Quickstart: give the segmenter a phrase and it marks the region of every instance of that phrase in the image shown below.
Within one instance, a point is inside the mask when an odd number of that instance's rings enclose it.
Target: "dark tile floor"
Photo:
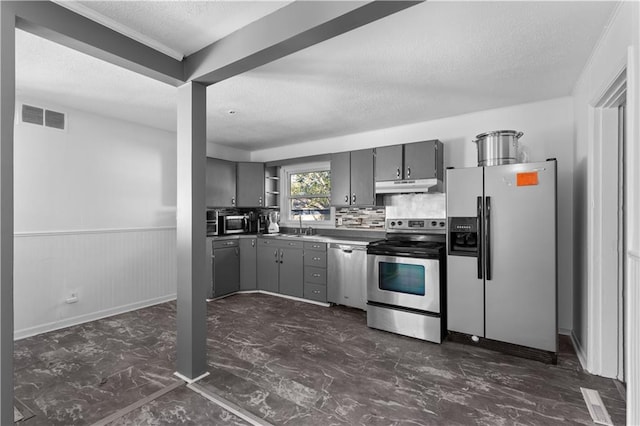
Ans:
[[[613,381],[584,373],[567,340],[563,338],[558,366],[548,365],[453,342],[438,345],[367,328],[365,312],[341,307],[328,308],[261,294],[242,294],[208,303],[208,362],[211,375],[199,384],[273,424],[347,425],[510,424],[541,425],[569,423],[593,424],[580,393],[580,386],[599,390],[615,424],[625,423],[625,405]],[[175,382],[175,303],[168,303],[15,342],[15,395],[36,414],[23,425],[74,424],[91,424]],[[183,385],[121,418],[113,424],[232,424],[248,424]]]

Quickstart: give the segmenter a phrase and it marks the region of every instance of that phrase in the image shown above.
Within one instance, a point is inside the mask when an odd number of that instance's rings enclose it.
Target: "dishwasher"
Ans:
[[[328,269],[327,298],[328,302],[358,308],[366,311],[367,261],[366,245],[358,245],[338,243],[330,243],[328,253]]]

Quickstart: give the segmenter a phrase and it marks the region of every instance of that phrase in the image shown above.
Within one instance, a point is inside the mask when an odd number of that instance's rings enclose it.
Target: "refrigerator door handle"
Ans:
[[[482,240],[482,220],[483,206],[482,197],[478,195],[477,200],[477,234],[478,238],[477,242],[478,246],[477,255],[477,278],[482,280],[483,276],[483,263]]]
[[[485,268],[486,280],[492,280],[491,254],[491,197],[487,196],[486,198],[485,205],[485,261],[486,265]]]

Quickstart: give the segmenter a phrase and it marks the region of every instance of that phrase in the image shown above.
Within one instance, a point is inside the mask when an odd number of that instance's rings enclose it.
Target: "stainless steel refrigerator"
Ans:
[[[516,164],[447,170],[446,179],[447,213],[447,318],[448,330],[492,340],[557,353],[557,265],[556,160],[550,160],[545,162]]]

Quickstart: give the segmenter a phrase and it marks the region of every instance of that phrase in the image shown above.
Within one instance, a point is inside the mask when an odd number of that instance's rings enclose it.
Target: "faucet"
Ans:
[[[309,225],[306,231],[305,230],[305,235],[311,235],[309,236],[313,235],[313,228],[310,226]]]
[[[299,227],[298,234],[301,235],[302,235],[302,210],[300,210],[299,217]]]

